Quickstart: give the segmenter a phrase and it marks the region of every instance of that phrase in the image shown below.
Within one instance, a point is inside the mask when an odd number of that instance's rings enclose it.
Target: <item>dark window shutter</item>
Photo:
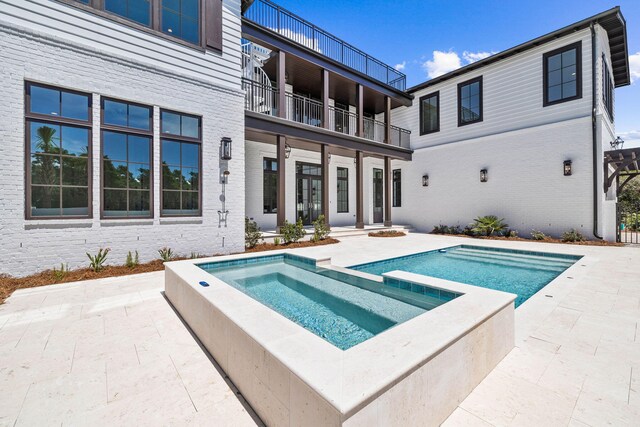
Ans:
[[[206,38],[206,47],[220,51],[222,51],[222,10],[223,0],[205,0],[205,6],[206,20],[205,24]]]

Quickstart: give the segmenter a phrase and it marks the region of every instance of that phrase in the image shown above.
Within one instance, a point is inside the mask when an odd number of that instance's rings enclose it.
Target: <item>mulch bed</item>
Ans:
[[[88,268],[83,268],[69,271],[61,278],[57,277],[52,270],[47,270],[28,276],[18,278],[3,274],[0,274],[0,304],[2,304],[15,290],[42,286],[63,283],[96,279],[159,271],[164,269],[163,261],[158,259],[147,263],[142,263],[133,267],[128,267],[123,265],[117,266],[105,266],[100,272],[95,272]],[[332,237],[318,242],[312,242],[308,241],[293,243],[286,245],[262,244],[245,251],[250,253],[282,249],[299,248],[332,244],[340,242]],[[172,259],[175,261],[186,259],[181,257]],[[219,256],[219,254],[215,254],[212,256]]]
[[[579,242],[567,242],[549,237],[542,240],[537,240],[518,237],[488,236],[469,236],[465,234],[448,234],[430,233],[436,235],[442,235],[467,238],[471,239],[490,240],[519,241],[538,243],[549,243],[573,245],[590,246],[606,246],[617,247],[626,246],[622,243],[612,242],[601,240],[587,240]]]
[[[379,237],[383,238],[392,237],[400,237],[405,236],[407,235],[403,232],[394,230],[386,230],[382,231],[372,232],[368,233],[369,238],[370,237]]]

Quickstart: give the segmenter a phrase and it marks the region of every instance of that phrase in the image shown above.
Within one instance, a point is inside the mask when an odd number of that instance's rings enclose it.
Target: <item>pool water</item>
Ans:
[[[558,276],[578,260],[580,256],[511,250],[465,245],[370,263],[349,267],[355,270],[378,275],[395,270],[400,270],[512,293],[518,295],[515,302],[516,308]]]
[[[393,292],[403,292],[380,283],[317,267],[307,263],[296,262],[296,257],[289,255],[263,260],[257,258],[241,260],[246,262],[217,262],[199,265],[206,271],[324,339],[342,350],[350,348],[392,327],[408,320],[442,304],[445,300],[420,294],[411,294],[411,298],[393,297]],[[376,289],[384,289],[384,293],[376,292]]]

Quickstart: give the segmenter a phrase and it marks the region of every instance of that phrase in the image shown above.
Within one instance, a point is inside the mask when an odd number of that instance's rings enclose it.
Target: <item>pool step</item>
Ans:
[[[489,251],[477,249],[462,248],[458,248],[451,251],[452,253],[470,255],[485,259],[500,259],[510,261],[518,261],[529,264],[530,263],[540,265],[555,266],[567,268],[575,263],[575,260],[564,259],[549,257],[524,254],[514,253],[508,253],[496,251]]]
[[[480,263],[498,265],[502,266],[536,270],[560,273],[564,271],[568,266],[559,266],[541,265],[536,263],[524,262],[512,260],[511,261],[500,258],[480,257],[475,254],[458,254],[452,251],[446,254],[446,256],[451,258]]]

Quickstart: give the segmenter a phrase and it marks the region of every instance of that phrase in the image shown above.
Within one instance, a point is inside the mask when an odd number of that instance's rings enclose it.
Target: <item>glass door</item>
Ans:
[[[302,218],[304,225],[309,225],[319,217],[322,213],[322,173],[321,166],[312,164],[296,162],[296,181],[297,195],[296,206],[297,218]]]

